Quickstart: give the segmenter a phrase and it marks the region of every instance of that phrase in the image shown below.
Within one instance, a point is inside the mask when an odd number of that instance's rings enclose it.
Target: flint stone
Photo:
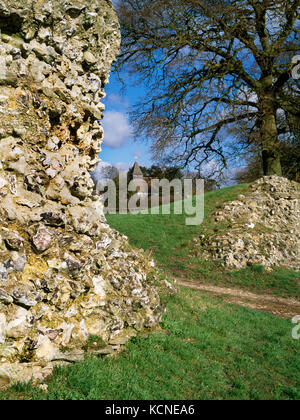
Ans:
[[[12,303],[13,303],[13,298],[7,293],[2,289],[0,289],[0,303],[2,303],[8,305]]]
[[[47,225],[55,227],[61,227],[65,226],[65,221],[63,216],[59,213],[49,212],[45,212],[47,213],[42,213],[41,216],[42,221]]]
[[[16,250],[17,251],[23,248],[24,243],[22,238],[15,232],[7,232],[5,236],[5,242],[8,248],[12,250]]]
[[[44,252],[50,248],[53,244],[53,238],[52,234],[48,231],[48,229],[44,227],[40,227],[35,235],[32,239],[35,249],[39,252]]]
[[[29,325],[27,319],[29,312],[25,309],[21,307],[18,307],[13,314],[13,319],[8,322],[6,328],[6,336],[9,338],[14,338],[16,339],[21,338],[27,333],[29,329]]]
[[[4,314],[0,313],[0,345],[4,344],[6,337],[6,316]]]
[[[0,279],[4,282],[6,282],[8,278],[8,272],[4,264],[2,263],[0,263]]]
[[[37,345],[37,349],[35,355],[36,359],[45,361],[46,362],[50,362],[55,359],[56,355],[57,353],[58,355],[58,346],[52,342],[48,336],[41,336]]]

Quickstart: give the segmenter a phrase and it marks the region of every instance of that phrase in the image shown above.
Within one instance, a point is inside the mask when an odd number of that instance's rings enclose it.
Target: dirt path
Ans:
[[[201,291],[213,293],[224,297],[224,301],[231,304],[234,304],[270,313],[276,316],[283,318],[291,319],[296,315],[300,315],[300,302],[295,299],[288,299],[272,296],[274,295],[259,295],[239,289],[200,284],[195,282],[190,282],[179,279],[176,279],[178,285],[179,285]]]

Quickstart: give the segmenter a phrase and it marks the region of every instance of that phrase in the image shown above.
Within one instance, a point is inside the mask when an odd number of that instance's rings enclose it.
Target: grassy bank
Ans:
[[[268,293],[285,297],[293,297],[300,298],[300,274],[284,268],[275,269],[271,272],[266,271],[260,266],[248,267],[244,269],[231,271],[226,269],[216,262],[210,262],[193,255],[193,238],[198,237],[205,232],[209,234],[209,232],[213,233],[216,226],[212,219],[212,214],[222,203],[236,199],[238,195],[246,193],[249,185],[239,185],[215,191],[205,194],[205,220],[200,226],[185,226],[186,215],[145,215],[141,214],[133,215],[107,215],[109,225],[128,236],[132,245],[148,251],[155,259],[161,269],[172,277],[181,278],[185,280],[195,280],[201,283],[232,287],[239,287],[257,293]]]
[[[55,369],[53,376],[49,381],[47,393],[35,387],[19,384],[0,394],[0,400],[16,399],[47,400],[115,400],[220,399],[288,399],[295,400],[300,398],[300,367],[299,360],[300,340],[292,340],[293,324],[288,320],[280,319],[269,314],[225,303],[221,297],[207,296],[196,290],[179,288],[179,293],[169,299],[160,330],[147,337],[139,337],[131,340],[122,354],[112,357],[87,359],[83,362]],[[243,185],[205,194],[205,220],[202,226],[185,226],[185,215],[109,215],[108,220],[111,226],[126,234],[133,245],[144,249],[153,256],[163,272],[176,277],[195,280],[201,283],[234,286],[260,293],[265,291],[276,295],[300,297],[298,273],[282,269],[267,273],[259,266],[231,272],[214,263],[210,263],[192,256],[193,238],[200,235],[205,230],[214,230],[211,214],[222,202],[235,199],[237,195],[246,191],[247,186]]]

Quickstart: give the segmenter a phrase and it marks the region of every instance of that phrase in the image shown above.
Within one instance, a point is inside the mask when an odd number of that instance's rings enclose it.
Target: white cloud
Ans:
[[[97,165],[95,169],[91,174],[92,177],[95,183],[103,179],[112,179],[116,177],[118,171],[111,164],[106,162],[100,161]]]
[[[144,157],[144,153],[143,153],[138,149],[137,148],[134,152],[133,157],[135,161],[139,160],[140,158]]]
[[[127,98],[116,93],[113,93],[109,95],[107,99],[107,107],[111,107],[115,109],[119,109],[123,108],[128,109],[130,105],[130,104]]]
[[[104,145],[113,148],[119,148],[124,145],[132,134],[132,128],[125,114],[120,112],[114,111],[107,111],[105,115],[103,122],[104,132]]]
[[[220,171],[220,166],[216,160],[214,159],[212,159],[212,160],[204,162],[201,167],[201,172],[202,176],[207,177],[212,177]]]
[[[132,164],[131,164],[127,162],[118,162],[113,166],[115,167],[120,171],[128,171],[131,166],[132,168]]]

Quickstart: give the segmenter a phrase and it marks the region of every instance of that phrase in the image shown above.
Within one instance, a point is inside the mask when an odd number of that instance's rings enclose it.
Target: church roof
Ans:
[[[133,172],[133,177],[140,177],[142,176],[143,178],[143,173],[138,163],[139,162],[135,162]]]

